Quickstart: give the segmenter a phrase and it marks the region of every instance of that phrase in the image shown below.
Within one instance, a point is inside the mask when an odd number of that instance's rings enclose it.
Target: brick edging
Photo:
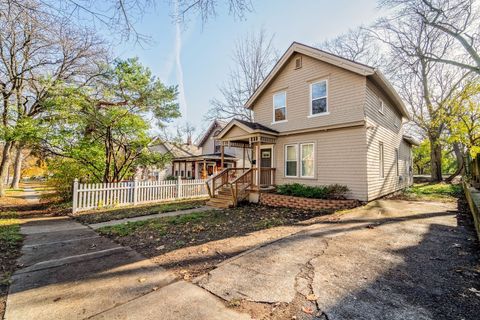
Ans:
[[[359,205],[361,203],[357,200],[351,199],[343,199],[339,200],[333,199],[319,199],[309,198],[290,196],[273,193],[260,193],[260,197],[259,202],[264,205],[275,207],[287,207],[301,209],[311,209],[315,210],[332,209],[338,210],[339,209],[346,209],[353,208]]]

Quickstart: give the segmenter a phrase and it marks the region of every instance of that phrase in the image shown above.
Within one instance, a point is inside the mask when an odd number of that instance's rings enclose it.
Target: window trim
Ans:
[[[285,144],[284,147],[284,176],[287,178],[297,178],[299,177],[298,173],[298,144]],[[294,161],[292,160],[287,160],[287,151],[288,147],[295,147],[295,154],[296,170],[296,174],[294,175],[287,175],[287,161]]]
[[[384,169],[385,165],[384,152],[384,146],[383,142],[379,142],[379,159],[378,157],[379,163],[379,177],[381,178],[385,178]]]
[[[384,101],[380,98],[379,97],[380,103],[380,108],[378,109],[379,113],[382,113],[380,114],[385,115],[385,105]]]
[[[299,150],[300,148],[299,157],[299,169],[300,177],[303,178],[315,178],[315,155],[316,157],[315,150],[315,143],[313,142],[308,142],[304,143],[299,143]],[[312,145],[312,154],[313,160],[312,158],[313,166],[313,172],[311,176],[303,175],[302,171],[303,151],[302,147],[306,145]]]
[[[328,85],[328,79],[323,79],[310,83],[310,87],[309,104],[310,104],[309,115],[308,117],[315,117],[323,115],[328,115],[329,113],[329,102],[328,95],[329,97],[328,90],[329,86]],[[312,91],[313,85],[318,84],[323,82],[325,82],[326,90],[325,89],[326,95],[323,97],[317,98],[314,100],[325,98],[326,100],[326,111],[324,112],[314,114],[313,111],[313,102]]]
[[[287,94],[286,90],[283,90],[273,93],[272,98],[272,111],[273,115],[272,120],[272,124],[287,122]],[[278,108],[275,107],[275,96],[283,93],[285,97],[285,103],[284,107]],[[277,121],[275,121],[275,110],[278,109],[282,109],[280,108],[285,108],[285,119]]]

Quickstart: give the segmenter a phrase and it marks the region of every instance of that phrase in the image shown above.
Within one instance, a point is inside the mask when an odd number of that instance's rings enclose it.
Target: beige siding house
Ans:
[[[274,184],[299,183],[311,185],[343,184],[350,189],[350,198],[368,201],[404,188],[412,183],[411,148],[416,142],[404,134],[403,124],[409,116],[403,103],[393,88],[378,70],[299,43],[293,43],[281,58],[262,84],[245,105],[254,112],[254,122],[232,120],[216,137],[223,147],[253,148],[255,186],[259,187]]]

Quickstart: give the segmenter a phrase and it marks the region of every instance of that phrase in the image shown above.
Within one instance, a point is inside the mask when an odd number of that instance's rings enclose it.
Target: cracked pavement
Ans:
[[[364,207],[351,210],[344,214],[336,214],[326,221],[305,227],[303,231],[232,259],[195,281],[198,285],[226,301],[240,301],[238,309],[255,315],[256,319],[359,319],[476,319],[480,313],[480,297],[475,290],[480,289],[480,255],[473,227],[469,223],[469,215],[457,212],[457,203],[425,202],[414,202],[395,200],[378,200]],[[258,313],[252,312],[256,303]]]

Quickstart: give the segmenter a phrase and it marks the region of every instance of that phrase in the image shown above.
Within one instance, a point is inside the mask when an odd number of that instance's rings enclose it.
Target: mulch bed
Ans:
[[[149,220],[144,222],[105,228],[100,231],[122,245],[129,246],[163,266],[172,270],[187,280],[207,272],[220,262],[247,250],[265,240],[252,239],[252,232],[268,229],[268,238],[273,239],[285,236],[288,232],[281,228],[273,228],[281,226],[292,226],[300,222],[325,215],[332,212],[331,210],[317,211],[287,208],[276,208],[251,204],[246,204],[240,207],[220,210],[213,210],[189,215]]]

